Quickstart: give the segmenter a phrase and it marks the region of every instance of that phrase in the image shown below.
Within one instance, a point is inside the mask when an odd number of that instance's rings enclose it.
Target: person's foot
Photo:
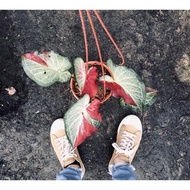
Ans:
[[[120,123],[118,128],[117,135],[116,143],[111,144],[114,148],[114,150],[111,158],[109,164],[108,169],[110,174],[112,173],[112,169],[113,165],[118,164],[124,164],[129,163],[130,165],[132,161],[139,146],[141,140],[142,134],[142,125],[140,120],[137,116],[133,115],[128,115],[130,116],[126,116]]]
[[[82,169],[81,180],[83,177],[85,172],[85,168],[83,163],[81,159],[78,151],[77,148],[73,149],[66,136],[64,124],[64,120],[60,118],[54,121],[51,127],[50,136],[52,145],[57,156],[59,160],[62,167],[62,168],[71,167],[76,168],[80,168]]]

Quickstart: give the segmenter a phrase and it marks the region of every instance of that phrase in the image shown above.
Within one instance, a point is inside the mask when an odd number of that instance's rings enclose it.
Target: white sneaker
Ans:
[[[112,175],[112,168],[114,164],[114,160],[117,158],[118,158],[126,162],[127,163],[131,164],[131,163],[140,144],[141,139],[142,135],[142,125],[140,120],[137,116],[133,115],[128,115],[130,116],[126,116],[120,123],[118,128],[117,135],[116,143],[111,144],[114,148],[114,150],[108,166],[109,173]]]
[[[63,168],[64,168],[76,161],[80,164],[80,167],[82,170],[81,180],[83,177],[85,172],[85,168],[83,163],[81,159],[77,148],[73,149],[67,138],[65,131],[64,122],[64,120],[60,118],[54,121],[51,127],[50,136],[52,145],[57,156],[59,160],[62,167]]]

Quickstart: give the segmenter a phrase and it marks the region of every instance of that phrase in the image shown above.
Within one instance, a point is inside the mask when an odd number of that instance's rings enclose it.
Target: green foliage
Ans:
[[[134,70],[130,69],[129,69],[125,66],[121,66],[115,65],[111,60],[107,60],[107,65],[111,70],[113,74],[113,78],[109,76],[106,75],[105,77],[100,77],[100,80],[104,80],[110,85],[112,84],[112,92],[115,97],[121,98],[120,103],[122,107],[126,109],[130,109],[136,112],[137,112],[137,110],[143,111],[153,104],[155,102],[156,98],[156,94],[154,88],[153,90],[152,88],[153,92],[146,92],[146,88],[144,83]],[[133,101],[135,105],[131,103],[132,104],[127,103]],[[117,91],[120,87],[122,90]],[[133,100],[131,101],[130,100],[131,98]]]
[[[107,65],[110,69],[113,75],[113,78],[108,75],[102,76],[96,79],[97,73],[94,71],[90,72],[86,75],[85,65],[84,61],[80,58],[76,58],[74,61],[74,76],[80,92],[83,96],[74,104],[68,109],[64,115],[64,119],[66,132],[68,139],[73,147],[76,147],[83,142],[86,138],[94,133],[99,126],[102,119],[98,109],[100,105],[100,100],[95,97],[90,95],[92,93],[96,95],[97,86],[95,84],[98,79],[100,83],[106,85],[106,88],[112,91],[112,96],[119,98],[122,108],[130,110],[134,112],[141,112],[145,110],[149,107],[156,101],[157,97],[157,91],[150,88],[146,88],[144,83],[134,70],[128,68],[124,66],[119,66],[114,64],[110,59],[107,61]],[[54,84],[56,82],[67,82],[71,78],[71,74],[69,71],[72,65],[67,58],[50,51],[51,52],[43,52],[41,55],[36,52],[30,53],[22,55],[22,65],[25,72],[27,76],[39,85],[43,87],[47,87]],[[84,88],[85,92],[83,93]]]
[[[71,73],[68,71],[71,67],[72,66],[68,59],[57,54],[52,51],[48,52],[47,52],[40,54],[36,52],[22,55],[22,66],[25,72],[28,77],[39,85],[43,87],[48,87],[55,83],[55,82],[59,82],[63,83],[68,81],[71,77]]]

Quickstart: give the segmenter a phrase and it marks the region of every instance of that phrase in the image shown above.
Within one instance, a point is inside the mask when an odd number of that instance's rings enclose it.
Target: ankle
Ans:
[[[80,169],[80,163],[79,162],[75,160],[75,161],[66,166],[65,168],[70,168],[70,167],[78,169],[79,167]]]
[[[75,164],[72,164],[66,167],[67,168],[72,168],[79,169],[80,168],[79,165]]]
[[[126,164],[128,163],[124,160],[120,158],[116,158],[113,163],[114,165],[118,164],[122,164],[120,165],[125,164]]]

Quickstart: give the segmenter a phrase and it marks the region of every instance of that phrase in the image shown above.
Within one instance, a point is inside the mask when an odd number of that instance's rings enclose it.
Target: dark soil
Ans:
[[[26,76],[21,65],[21,54],[35,51],[52,50],[64,56],[68,57],[71,62],[77,57],[85,58],[85,51],[80,18],[77,10],[1,10],[0,15],[0,100],[0,180],[53,180],[61,168],[50,142],[50,128],[53,121],[63,116],[66,111],[76,100],[70,90],[69,82],[63,84],[57,83],[47,88],[40,87]],[[143,127],[143,138],[133,163],[137,177],[142,180],[190,180],[190,108],[190,87],[187,81],[190,77],[190,66],[185,69],[187,77],[184,76],[183,64],[189,65],[189,59],[185,60],[181,57],[189,58],[190,54],[190,12],[181,10],[156,11],[146,10],[101,10],[99,12],[108,29],[120,48],[125,58],[125,66],[134,69],[144,81],[146,85],[159,91],[156,103],[143,113],[138,115],[142,121]],[[117,99],[112,97],[100,106],[103,120],[99,129],[79,146],[79,151],[86,167],[85,180],[112,180],[108,172],[108,164],[113,151],[112,144],[115,140],[118,125],[122,118],[132,113],[121,108]],[[120,56],[94,16],[93,17],[98,35],[104,61],[110,58],[118,65],[121,61]],[[98,60],[98,55],[92,33],[88,24],[87,29],[89,44],[89,60]],[[9,95],[6,88],[13,87],[17,90],[14,95]]]

